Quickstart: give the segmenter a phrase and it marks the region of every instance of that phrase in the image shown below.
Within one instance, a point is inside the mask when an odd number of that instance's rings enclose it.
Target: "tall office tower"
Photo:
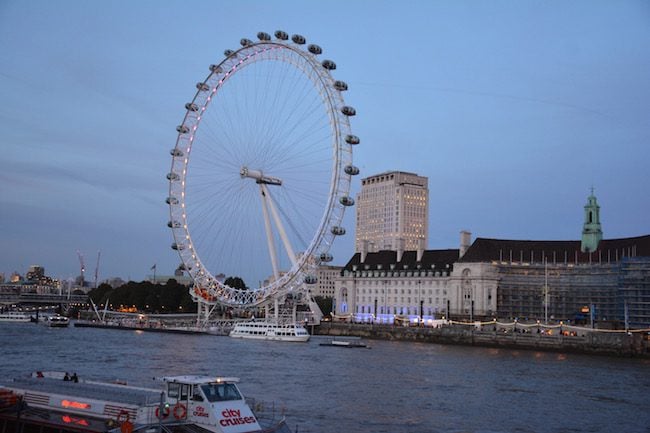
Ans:
[[[357,211],[355,248],[357,252],[369,252],[383,250],[411,250],[426,249],[428,237],[428,178],[412,173],[397,171],[390,171],[362,179],[361,191],[357,197],[356,213]]]

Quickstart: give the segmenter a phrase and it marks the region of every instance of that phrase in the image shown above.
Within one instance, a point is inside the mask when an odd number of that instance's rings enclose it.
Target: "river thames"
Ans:
[[[650,360],[618,358],[401,342],[369,341],[370,350],[319,346],[326,338],[314,337],[307,343],[289,343],[237,340],[220,336],[168,334],[86,328],[49,329],[39,324],[0,324],[0,372],[4,378],[25,375],[36,370],[61,370],[76,373],[82,378],[127,380],[130,384],[154,387],[154,376],[198,373],[241,377],[240,387],[245,395],[284,407],[289,427],[300,432],[420,432],[424,433],[571,432],[650,432]]]

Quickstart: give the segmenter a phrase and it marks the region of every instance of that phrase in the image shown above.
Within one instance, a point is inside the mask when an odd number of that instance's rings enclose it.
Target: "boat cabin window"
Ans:
[[[202,395],[201,396],[200,386],[198,385],[194,385],[193,390],[193,395],[192,400],[197,401],[204,401],[204,399]]]
[[[168,390],[167,394],[169,398],[171,398],[178,399],[180,388],[180,384],[176,383],[169,383],[168,386]]]
[[[183,400],[187,400],[189,397],[189,393],[190,385],[186,384],[182,384],[181,386],[180,395],[180,399]]]
[[[208,401],[213,402],[221,401],[240,400],[242,399],[241,395],[238,390],[234,384],[223,383],[219,384],[211,383],[213,384],[207,384],[201,385],[201,389],[202,389]]]
[[[187,400],[189,395],[189,391],[190,385],[186,384],[172,383],[168,383],[168,390],[167,394],[169,398],[172,398],[182,400]]]

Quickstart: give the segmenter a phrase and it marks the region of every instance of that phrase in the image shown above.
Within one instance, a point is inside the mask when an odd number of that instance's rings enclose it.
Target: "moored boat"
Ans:
[[[47,326],[52,327],[68,327],[69,325],[69,318],[68,318],[64,316],[56,315],[54,316],[50,316],[46,318],[44,322]]]
[[[264,417],[254,413],[237,387],[238,378],[193,375],[164,377],[158,379],[162,384],[161,389],[137,387],[121,384],[81,380],[77,382],[58,379],[54,375],[42,373],[0,384],[0,394],[8,396],[4,401],[15,401],[14,405],[0,410],[0,431],[8,431],[12,426],[17,431],[23,427],[64,431],[81,431],[101,433],[120,428],[122,432],[144,430],[159,426],[173,426],[175,431],[194,432],[204,430],[216,433],[273,432],[285,433],[290,431],[283,418],[263,421]]]
[[[309,340],[310,336],[306,329],[301,325],[295,322],[282,323],[273,321],[260,321],[254,320],[250,321],[236,323],[229,335],[234,338],[283,341],[294,342],[305,342]]]
[[[17,311],[8,311],[6,312],[0,313],[0,322],[19,322],[24,323],[33,321],[30,315],[26,313]]]
[[[349,338],[335,338],[327,342],[320,343],[321,346],[346,347],[344,348],[371,348],[365,343],[357,338]]]

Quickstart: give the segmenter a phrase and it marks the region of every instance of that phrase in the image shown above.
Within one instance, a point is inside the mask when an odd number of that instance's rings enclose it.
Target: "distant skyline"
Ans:
[[[299,33],[318,45],[338,65],[333,77],[348,82],[346,102],[358,111],[351,124],[362,143],[355,148],[354,161],[361,171],[352,184],[355,197],[362,178],[390,170],[408,171],[430,178],[429,249],[458,248],[460,230],[470,230],[474,238],[580,240],[584,209],[592,186],[599,201],[604,239],[648,235],[650,160],[650,3],[646,1],[369,1],[250,1],[229,2],[137,1],[85,2],[80,0],[0,2],[0,126],[3,170],[0,174],[0,274],[25,273],[33,263],[43,266],[47,274],[64,280],[79,275],[78,250],[85,256],[87,276],[93,274],[98,250],[102,252],[98,278],[118,277],[142,281],[155,263],[157,275],[172,274],[180,262],[167,223],[167,174],[184,104],[193,96],[195,83],[206,78],[208,65],[222,60],[224,49],[238,47],[241,38],[255,38],[257,31]],[[354,252],[354,208],[344,218],[349,233],[334,246],[335,264],[344,265]]]

